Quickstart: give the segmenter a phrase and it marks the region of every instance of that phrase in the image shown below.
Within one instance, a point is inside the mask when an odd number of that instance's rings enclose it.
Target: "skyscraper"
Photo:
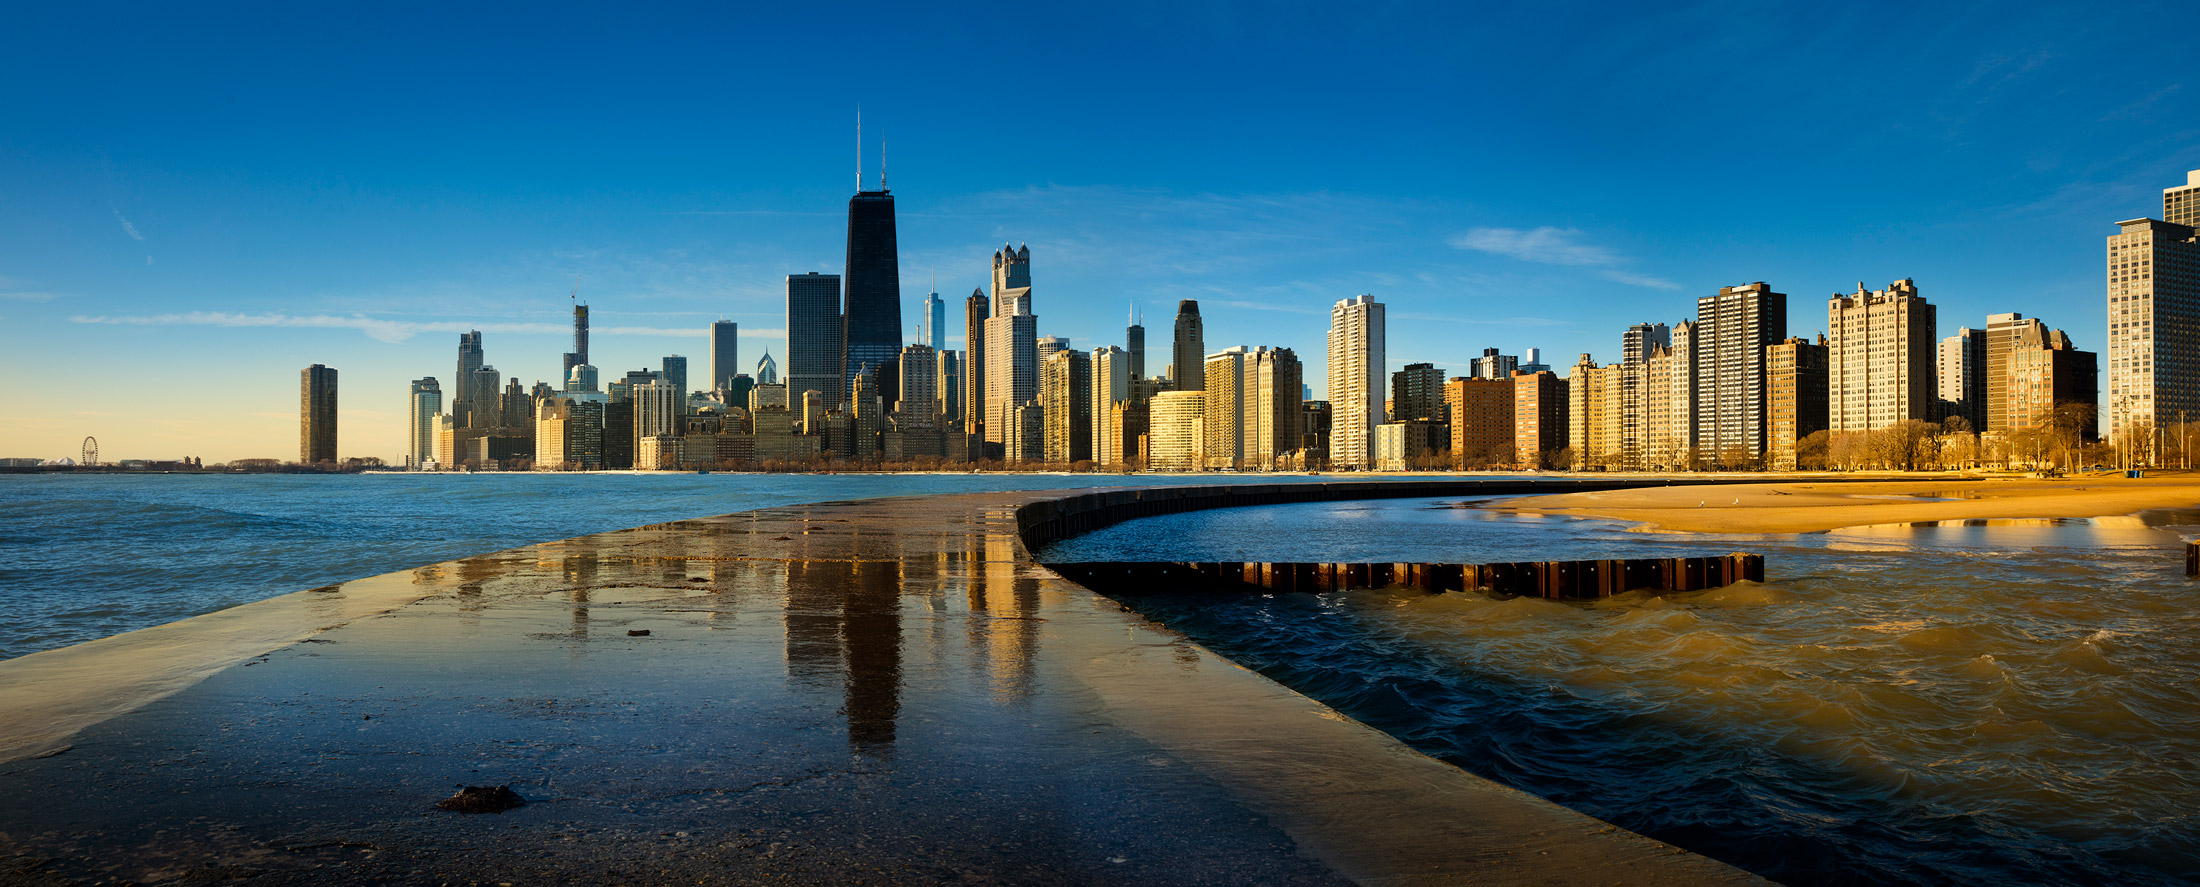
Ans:
[[[1828,428],[1836,432],[1873,430],[1912,420],[1934,420],[1938,399],[1935,358],[1937,323],[1935,307],[1920,297],[1913,280],[1902,279],[1879,291],[1866,291],[1860,281],[1854,295],[1834,295],[1828,302]]]
[[[1752,464],[1762,459],[1765,449],[1766,421],[1765,348],[1786,338],[1786,296],[1772,291],[1764,282],[1721,288],[1717,294],[1698,298],[1696,358],[1700,447],[1712,458],[1729,467]]]
[[[467,385],[469,403],[464,427],[471,430],[486,430],[500,427],[502,423],[501,394],[502,376],[494,366],[484,365],[475,369]]]
[[[436,425],[435,418],[442,410],[442,398],[438,380],[433,377],[425,377],[411,382],[408,418],[408,444],[406,468],[420,470],[426,462],[434,461]]]
[[[308,464],[337,461],[337,397],[338,371],[320,364],[314,364],[303,370],[301,376],[300,412],[301,418],[300,432],[301,462]]]
[[[986,417],[985,394],[985,322],[990,316],[990,300],[982,289],[975,289],[965,302],[965,344],[962,380],[962,409],[961,416],[962,428],[965,433],[982,437]]]
[[[740,373],[737,337],[739,324],[728,321],[715,321],[710,328],[711,344],[710,348],[711,372],[708,391],[717,392],[730,390],[732,378]]]
[[[801,391],[814,390],[827,395],[836,404],[847,396],[843,380],[844,363],[841,342],[843,327],[840,310],[841,280],[840,276],[811,272],[787,277],[787,313],[788,357],[785,369],[790,399],[798,399]]]
[[[893,198],[885,186],[883,173],[879,191],[859,191],[849,200],[846,247],[845,296],[840,372],[842,380],[852,380],[862,366],[876,367],[877,391],[898,392],[898,357],[902,344],[898,259]],[[850,388],[820,389],[836,400],[849,396]]]
[[[684,413],[686,399],[690,390],[688,383],[688,359],[681,355],[667,355],[661,359],[661,379],[672,385],[679,395]]]
[[[585,304],[574,304],[573,309],[572,351],[563,354],[560,380],[569,378],[574,367],[589,363],[589,307]],[[577,287],[574,295],[577,300]]]
[[[1036,317],[1031,310],[1030,254],[1027,246],[1011,249],[1005,245],[993,258],[990,316],[985,320],[984,377],[984,440],[990,445],[1000,444],[1004,451],[1029,451],[1036,455],[1043,450],[1043,442],[1020,440],[1010,447],[1010,435],[1029,435],[1028,423],[1012,422],[1011,412],[1034,401],[1038,395],[1038,377]]]
[[[920,341],[930,347],[936,353],[944,350],[945,304],[936,290],[929,294],[924,303],[923,323],[920,332]]]
[[[1171,377],[1180,391],[1204,391],[1204,342],[1203,325],[1197,300],[1181,300],[1175,320],[1172,350]]]
[[[1620,420],[1621,364],[1613,364],[1599,367],[1590,354],[1581,354],[1567,377],[1568,434],[1573,455],[1572,469],[1612,467],[1621,460]]]
[[[474,389],[475,371],[481,368],[485,361],[481,331],[470,331],[461,334],[458,352],[451,413],[456,419],[457,428],[467,428],[474,427],[471,423],[472,404],[476,396]]]
[[[1126,331],[1126,347],[1129,377],[1134,378],[1145,378],[1145,327],[1138,321],[1134,307]]]
[[[896,394],[894,410],[898,423],[905,427],[937,428],[943,407],[939,385],[938,352],[923,343],[904,346],[899,356],[899,375],[901,388]]]
[[[1331,407],[1330,462],[1335,467],[1374,468],[1373,429],[1384,421],[1384,384],[1386,376],[1386,337],[1385,306],[1364,294],[1334,303],[1327,343],[1328,396]],[[1155,421],[1157,438],[1159,415],[1157,407]]]
[[[759,385],[775,385],[780,384],[780,375],[777,363],[767,350],[760,359],[756,369],[755,382]]]
[[[1941,418],[1962,416],[1972,432],[1982,431],[1986,426],[1986,337],[1983,331],[1962,326],[1956,334],[1941,340],[1937,350],[1938,402]]]
[[[2107,393],[2113,441],[2122,448],[2140,443],[2126,434],[2200,418],[2200,231],[2186,224],[2140,219],[2119,222],[2119,232],[2107,239],[2108,379]],[[2189,187],[2165,194],[2165,214],[2190,219],[2199,197]]]

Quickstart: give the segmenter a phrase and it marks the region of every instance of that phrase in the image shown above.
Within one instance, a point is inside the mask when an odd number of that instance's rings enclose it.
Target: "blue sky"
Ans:
[[[1130,304],[1163,330],[1181,297],[1201,300],[1211,350],[1236,344],[1294,347],[1319,392],[1328,305],[1363,291],[1390,305],[1390,362],[1432,361],[1459,373],[1484,346],[1611,359],[1627,323],[1683,320],[1716,287],[1764,279],[1789,296],[1792,333],[1816,332],[1828,294],[1911,276],[1940,311],[1942,336],[2000,310],[2040,317],[2094,351],[2104,344],[2100,245],[2117,220],[2159,214],[2159,192],[2200,166],[2200,91],[2184,86],[2189,6],[1644,5],[1128,4],[1089,9],[827,5],[633,10],[526,6],[317,9],[288,4],[203,9],[151,4],[13,9],[0,47],[0,330],[0,456],[67,456],[91,433],[109,458],[296,456],[297,370],[317,361],[342,371],[342,454],[399,457],[406,381],[451,374],[457,331],[483,329],[490,363],[529,382],[555,376],[574,276],[595,313],[594,360],[608,375],[681,352],[701,367],[708,321],[738,320],[744,364],[782,348],[784,274],[840,270],[845,201],[855,181],[855,107],[863,106],[866,166],[875,178],[881,142],[898,200],[907,332],[933,276],[951,305],[986,280],[989,252],[1007,240],[1031,245],[1039,327],[1082,348],[1117,342]]]

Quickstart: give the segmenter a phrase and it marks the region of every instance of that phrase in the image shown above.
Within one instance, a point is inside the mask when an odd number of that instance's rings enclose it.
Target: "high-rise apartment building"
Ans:
[[[1092,367],[1090,359],[1085,353],[1065,348],[1046,357],[1043,364],[1041,389],[1044,460],[1051,463],[1073,463],[1092,460],[1092,432],[1094,411]]]
[[[999,448],[1005,458],[1009,451],[1029,451],[1034,459],[1043,451],[1043,443],[1010,439],[1030,434],[1032,423],[1011,415],[1014,410],[1033,404],[1038,395],[1039,371],[1037,352],[1036,316],[1032,312],[1029,246],[1012,249],[1005,246],[993,256],[990,315],[985,322],[984,382],[985,424],[984,438],[989,450]]]
[[[879,191],[858,191],[849,201],[846,245],[845,300],[840,368],[841,380],[852,380],[863,366],[877,369],[874,381],[880,392],[898,391],[898,356],[903,343],[894,199],[884,185],[883,174]],[[852,389],[845,387],[826,390],[835,399],[846,398]]]
[[[1647,361],[1654,351],[1669,348],[1671,343],[1670,329],[1663,323],[1645,323],[1632,324],[1623,334],[1622,361],[1618,366],[1620,390],[1619,409],[1620,432],[1619,445],[1622,464],[1631,469],[1643,468],[1645,462],[1649,429],[1646,415]]]
[[[1174,323],[1170,375],[1179,391],[1204,391],[1204,339],[1203,324],[1197,300],[1181,300]]]
[[[438,380],[433,377],[425,377],[411,382],[408,404],[408,446],[405,468],[419,470],[435,459],[436,416],[442,412],[442,398]]]
[[[1696,323],[1683,321],[1671,327],[1666,346],[1652,348],[1644,362],[1642,397],[1642,468],[1692,468],[1697,459],[1696,370]]]
[[[2107,239],[2108,401],[2100,406],[2109,411],[2112,440],[2120,447],[2136,449],[2143,443],[2132,434],[2200,418],[2200,231],[2184,224],[2139,218],[2119,223],[2119,231]],[[2190,218],[2192,197],[2181,192],[2175,199],[2178,218]],[[2165,193],[2165,211],[2173,198]]]
[[[1937,349],[1937,400],[1941,419],[1960,416],[1967,422],[1969,431],[1978,432],[1986,428],[1987,391],[1986,386],[1986,333],[1963,326],[1953,335],[1941,340]]]
[[[1413,363],[1391,375],[1389,421],[1399,422],[1419,420],[1426,421],[1449,422],[1444,402],[1445,371],[1429,363]]]
[[[1091,393],[1089,398],[1093,424],[1090,436],[1093,460],[1102,466],[1122,464],[1127,460],[1121,433],[1114,428],[1118,421],[1114,408],[1130,400],[1133,375],[1131,369],[1132,360],[1126,350],[1112,345],[1094,349],[1090,356]]]
[[[1262,347],[1254,350],[1247,360],[1243,373],[1245,407],[1241,430],[1241,449],[1246,467],[1269,470],[1283,467],[1280,458],[1303,449],[1301,438],[1304,379],[1303,365],[1290,348]]]
[[[1461,377],[1445,382],[1445,399],[1449,412],[1451,451],[1454,466],[1464,468],[1496,466],[1513,464],[1515,455],[1515,383],[1509,378],[1503,380]]]
[[[935,351],[933,371],[939,403],[938,427],[945,431],[959,429],[963,412],[963,353],[955,350]],[[966,450],[956,457],[958,461],[968,455]]]
[[[1070,349],[1070,342],[1066,337],[1052,336],[1040,336],[1035,341],[1035,352],[1042,365],[1051,355]]]
[[[810,272],[787,277],[787,319],[788,355],[785,370],[791,398],[806,390],[820,391],[837,403],[847,396],[843,381],[842,318],[840,312],[842,279],[837,275]]]
[[[1839,347],[1822,338],[1816,343],[1797,337],[1791,337],[1767,348],[1768,465],[1775,470],[1793,470],[1798,467],[1798,444],[1804,437],[1829,428],[1830,364]]]
[[[1387,366],[1385,306],[1365,294],[1337,302],[1333,307],[1327,343],[1328,390],[1332,421],[1329,439],[1329,461],[1333,467],[1374,468],[1374,428],[1384,422],[1384,386]]]
[[[1470,369],[1470,377],[1478,379],[1509,381],[1513,373],[1519,367],[1519,361],[1516,356],[1500,354],[1498,348],[1484,348],[1481,356],[1472,359]]]
[[[1756,464],[1764,455],[1766,429],[1765,348],[1787,337],[1787,297],[1762,282],[1723,288],[1715,295],[1699,298],[1696,325],[1697,406],[1699,446],[1709,458],[1729,467]]]
[[[1237,468],[1244,458],[1242,434],[1246,409],[1245,394],[1245,367],[1250,350],[1244,346],[1234,346],[1206,357],[1202,372],[1205,382],[1203,460],[1206,468]]]
[[[738,344],[738,323],[729,321],[714,321],[710,330],[710,349],[711,375],[707,391],[722,392],[730,390],[733,377],[742,373],[739,361]]]
[[[319,364],[314,364],[302,370],[300,396],[300,462],[308,464],[337,461],[338,370]]]
[[[2008,415],[2007,369],[2009,353],[2026,334],[2042,324],[2038,319],[2026,319],[2020,312],[1989,315],[1986,334],[1986,370],[1985,374],[1987,425],[1983,430],[1999,433],[2009,428]]]
[[[1153,470],[1193,471],[1202,467],[1204,435],[1205,390],[1191,391],[1166,391],[1156,394],[1150,401],[1148,469]]]
[[[1903,278],[1878,291],[1867,291],[1860,281],[1854,294],[1831,296],[1827,310],[1828,429],[1837,432],[1869,431],[1912,420],[1934,420],[1938,401],[1936,362],[1937,321],[1935,307],[1920,297],[1914,281]]]
[[[2094,435],[2098,405],[2098,355],[2075,349],[2066,333],[2040,325],[2025,331],[2009,351],[2007,368],[2008,416],[2011,429],[2030,428],[2069,429],[2088,439]]]
[[[2200,228],[2200,169],[2187,172],[2187,182],[2183,186],[2164,189],[2162,219],[2169,223],[2182,226]]]
[[[965,303],[965,344],[961,384],[963,393],[961,417],[962,431],[983,438],[985,410],[985,322],[991,315],[991,301],[983,290],[975,289]]]
[[[1568,433],[1573,453],[1573,469],[1618,467],[1621,463],[1621,364],[1599,366],[1589,354],[1581,354],[1567,377]]]
[[[1515,461],[1519,466],[1532,469],[1566,467],[1557,463],[1557,454],[1570,446],[1570,411],[1567,382],[1548,369],[1534,372],[1520,371],[1513,376]]]

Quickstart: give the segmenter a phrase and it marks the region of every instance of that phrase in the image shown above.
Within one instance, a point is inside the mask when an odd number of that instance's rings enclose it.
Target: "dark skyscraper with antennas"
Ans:
[[[848,395],[848,384],[866,364],[876,368],[878,391],[898,391],[898,360],[902,342],[897,241],[893,199],[882,176],[880,191],[860,191],[849,200],[844,280],[842,385],[830,395],[836,400]]]

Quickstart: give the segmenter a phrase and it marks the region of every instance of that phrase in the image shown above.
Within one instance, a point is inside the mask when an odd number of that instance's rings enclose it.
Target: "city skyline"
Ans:
[[[827,72],[776,97],[724,109],[734,124],[655,116],[660,132],[585,124],[570,148],[516,147],[512,135],[548,124],[549,97],[575,80],[633,64],[613,85],[687,69],[685,60],[636,62],[649,47],[630,31],[571,74],[538,66],[510,114],[473,122],[426,90],[432,75],[516,59],[461,60],[436,36],[372,34],[327,49],[339,60],[368,52],[368,37],[422,49],[428,61],[394,87],[414,108],[370,97],[308,63],[297,83],[265,83],[161,47],[178,34],[229,46],[218,21],[148,21],[118,37],[128,59],[97,71],[70,55],[91,32],[62,9],[31,12],[7,62],[18,123],[0,155],[0,175],[24,187],[0,214],[0,327],[16,384],[0,400],[17,422],[4,455],[60,457],[94,434],[113,458],[279,457],[296,424],[286,380],[308,363],[343,368],[342,455],[404,461],[409,383],[448,364],[451,334],[478,329],[504,378],[555,383],[571,338],[573,278],[593,312],[592,361],[607,380],[675,353],[706,361],[711,320],[739,322],[748,353],[784,355],[786,276],[845,273],[848,131],[862,101],[870,149],[891,145],[904,295],[980,286],[984,258],[1004,240],[1033,246],[1045,295],[1038,335],[1067,337],[1078,350],[1122,344],[1121,309],[1165,319],[1180,299],[1200,300],[1207,347],[1292,347],[1321,391],[1325,305],[1368,292],[1393,313],[1386,370],[1426,361],[1461,376],[1483,348],[1615,360],[1624,324],[1688,318],[1689,300],[1755,280],[1794,296],[1788,335],[1813,336],[1816,299],[1860,281],[1915,280],[1932,294],[1943,337],[2005,311],[2045,317],[2087,351],[2109,352],[2101,299],[2099,240],[2120,220],[2160,215],[2162,194],[2200,165],[2189,120],[2196,98],[2171,83],[2121,81],[2148,7],[1985,21],[1976,13],[1913,13],[1897,21],[1766,14],[1735,23],[1693,7],[1588,35],[1582,58],[1660,38],[1666,45],[1632,63],[1641,87],[1609,86],[1609,63],[1537,83],[1513,74],[1529,51],[1501,46],[1508,27],[1548,50],[1566,22],[1483,11],[1449,24],[1458,47],[1418,42],[1450,13],[1417,11],[1430,27],[1206,9],[1174,35],[1146,34],[1135,13],[1074,35],[1036,15],[1009,25],[1059,42],[1059,56],[1033,70],[1021,131],[978,146],[940,111],[1000,96],[985,80],[928,62],[906,86]],[[1804,96],[1690,71],[1694,56],[1748,38],[1794,44],[1775,65]],[[1087,69],[1126,40],[1157,51],[1202,46],[1209,57],[1138,78],[1096,105]],[[179,410],[147,419],[114,404],[178,368],[223,381],[183,392]],[[350,146],[339,138],[404,112],[453,128],[451,140],[398,161],[372,154],[422,134],[414,123]],[[1837,62],[1888,35],[1943,39],[1944,53],[1871,67]],[[1289,67],[1305,46],[1333,41],[1345,59],[1387,60],[1326,84]],[[355,120],[294,113],[310,88],[358,98]],[[1168,89],[1183,83],[1244,86],[1241,103],[1219,110]],[[1650,118],[1632,88],[1695,95],[1701,107]],[[629,112],[590,92],[580,107],[638,125],[680,93]],[[1200,137],[1173,141],[1118,122],[1189,122],[1199,108]],[[259,145],[225,134],[241,120],[280,121],[278,144]],[[571,47],[585,30],[557,14],[536,26],[554,47]],[[784,61],[771,50],[716,77],[740,77]],[[976,32],[929,24],[912,30],[951,44]],[[779,124],[771,146],[737,137],[767,119]],[[1706,151],[1706,135],[1740,133],[1749,147]],[[922,299],[902,298],[901,330],[915,331]],[[1274,83],[1241,82],[1232,67],[1265,72]],[[1381,48],[1401,32],[1419,54]],[[945,347],[970,352],[951,321]],[[1382,139],[1351,138],[1382,118]],[[459,19],[452,36],[489,26]],[[1870,155],[1907,145],[1900,162]],[[798,17],[771,28],[823,27]]]

